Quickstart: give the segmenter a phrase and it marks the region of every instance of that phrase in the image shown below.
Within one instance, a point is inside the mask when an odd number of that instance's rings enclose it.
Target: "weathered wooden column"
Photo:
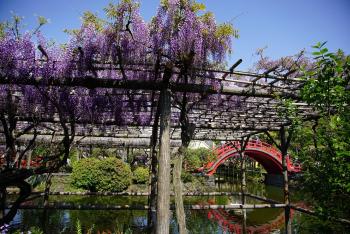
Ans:
[[[288,172],[287,163],[287,159],[288,155],[287,153],[292,137],[294,129],[294,128],[293,124],[292,127],[290,127],[288,131],[288,135],[287,136],[285,126],[281,126],[279,132],[280,144],[278,144],[272,136],[266,131],[265,133],[274,144],[281,152],[282,158],[282,168],[283,182],[284,204],[286,205],[285,210],[285,233],[287,234],[291,234],[292,232],[291,222],[290,215],[290,207],[289,186]]]
[[[243,206],[246,202],[246,195],[245,197],[246,191],[246,167],[245,152],[244,152],[248,143],[250,137],[249,136],[247,137],[242,137],[239,143],[239,147],[235,146],[237,152],[239,153],[241,162],[241,204],[243,204]],[[243,218],[242,223],[242,233],[245,234],[246,232],[246,221],[247,217],[246,213],[246,209],[242,209]]]
[[[246,165],[245,154],[242,144],[241,145],[241,154],[240,152],[241,158],[241,204],[243,204],[243,206],[246,202],[246,195],[245,197],[246,189]],[[246,220],[247,218],[246,209],[242,209],[243,216],[242,225],[242,233],[245,234],[246,232]]]
[[[283,125],[280,129],[280,138],[281,146],[280,146],[282,157],[283,182],[284,202],[286,204],[285,211],[285,233],[287,234],[291,234],[292,232],[291,222],[290,215],[290,207],[289,186],[288,172],[287,163],[287,157],[288,157],[287,153],[291,137],[292,132],[290,132],[287,139],[286,135],[285,128]]]
[[[160,99],[160,137],[159,162],[158,174],[157,193],[157,213],[156,234],[169,234],[170,203],[170,133],[171,111],[171,92],[166,84],[162,91]],[[164,73],[169,72],[169,70]]]
[[[176,213],[179,231],[180,234],[184,234],[188,233],[186,227],[186,220],[183,202],[182,192],[183,188],[181,179],[181,175],[183,160],[184,149],[185,148],[181,147],[178,153],[173,160],[174,160],[173,177],[174,191],[175,195]]]
[[[2,220],[5,216],[6,200],[6,188],[5,186],[1,186],[0,189],[0,210],[1,208],[0,213],[0,220]]]
[[[27,161],[27,163],[26,168],[29,169],[30,169],[31,165],[30,166],[31,162],[32,154],[32,150],[28,150],[26,159]]]
[[[182,96],[182,102],[180,106],[181,108],[180,116],[181,132],[181,137],[182,145],[177,153],[174,158],[173,179],[175,197],[176,211],[176,215],[178,224],[179,234],[187,234],[188,232],[186,226],[186,219],[183,201],[182,193],[183,187],[181,179],[182,166],[185,153],[189,145],[194,133],[195,128],[195,124],[190,124],[188,117],[188,101],[187,92],[184,92]],[[187,75],[185,75],[185,83],[188,83]]]

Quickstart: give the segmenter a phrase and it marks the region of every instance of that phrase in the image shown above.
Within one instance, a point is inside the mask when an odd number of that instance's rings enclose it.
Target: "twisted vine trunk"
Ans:
[[[151,228],[155,225],[156,221],[156,215],[154,211],[156,208],[157,199],[156,201],[157,185],[157,179],[158,167],[157,169],[158,162],[157,153],[158,153],[156,148],[157,144],[158,134],[159,124],[158,124],[160,116],[160,102],[158,102],[158,106],[155,114],[155,118],[154,123],[152,128],[151,145],[151,157],[150,172],[151,170],[150,177],[150,194],[148,203],[150,208],[148,212],[148,227]]]
[[[44,197],[44,207],[48,206],[49,204],[49,198],[50,190],[52,182],[52,173],[49,173],[47,176],[45,184]]]
[[[44,207],[42,221],[42,226],[45,233],[49,233],[49,228],[47,224],[49,223],[49,219],[50,213],[48,209],[47,208],[49,205],[49,198],[50,190],[52,183],[52,173],[49,173],[47,176],[45,183],[44,198]]]
[[[155,211],[157,202],[156,196],[157,190],[157,181],[158,167],[157,169],[158,161],[157,155],[158,153],[156,147],[157,146],[158,132],[159,127],[160,111],[161,107],[160,104],[160,100],[158,100],[158,104],[156,109],[154,121],[152,128],[152,133],[150,141],[151,151],[150,155],[151,157],[151,161],[149,170],[150,172],[150,193],[148,201],[149,208],[148,213],[148,228],[152,230],[156,222],[156,215]],[[159,78],[160,60],[161,56],[161,51],[158,51],[157,58],[155,65],[154,74],[154,82]],[[152,103],[155,98],[155,91],[152,94]],[[167,78],[165,76],[165,82],[167,82]],[[153,109],[152,107],[151,115],[152,117]]]
[[[2,209],[2,214],[0,220],[0,226],[2,226],[11,222],[15,216],[20,205],[31,193],[31,187],[26,181],[22,180],[17,182],[16,181],[9,183],[3,187],[3,189],[5,188],[6,190],[6,186],[12,186],[17,187],[21,190],[20,191],[19,195],[15,201],[9,209],[9,210],[5,215],[5,210],[6,206],[4,198],[6,198],[6,192],[2,191],[2,199],[1,203]]]

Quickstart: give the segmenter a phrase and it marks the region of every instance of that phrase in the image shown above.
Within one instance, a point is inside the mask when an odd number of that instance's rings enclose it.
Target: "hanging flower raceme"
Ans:
[[[231,25],[227,24],[217,25],[212,14],[208,12],[201,15],[194,9],[192,1],[169,0],[165,2],[158,10],[156,15],[151,24],[150,35],[153,47],[155,52],[161,50],[167,58],[176,63],[189,62],[185,60],[191,60],[191,66],[200,67],[207,67],[214,63],[217,64],[221,63],[230,49],[233,34],[235,33]]]
[[[6,33],[4,37],[0,39],[0,75],[5,77],[8,76],[13,78],[15,77],[19,78],[20,77],[24,78],[30,76],[32,71],[34,70],[35,58],[35,48],[30,34],[26,33],[21,37],[17,38],[9,33]]]

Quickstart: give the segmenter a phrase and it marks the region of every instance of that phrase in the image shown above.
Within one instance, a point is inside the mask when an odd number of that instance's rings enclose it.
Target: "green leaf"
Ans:
[[[324,48],[319,51],[321,52],[319,53],[324,54],[328,52],[328,49],[326,48]]]
[[[316,45],[312,46],[312,48],[319,49],[321,47],[321,43],[319,41]]]

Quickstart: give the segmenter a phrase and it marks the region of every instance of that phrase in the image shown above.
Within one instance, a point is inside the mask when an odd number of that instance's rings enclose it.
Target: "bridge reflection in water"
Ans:
[[[271,233],[271,232],[283,229],[284,225],[284,210],[280,208],[266,208],[264,209],[246,209],[247,214],[246,227],[246,233],[252,234],[255,233]],[[212,221],[216,223],[221,227],[223,232],[234,233],[238,234],[243,233],[243,210],[239,209],[228,210],[222,209],[218,209],[216,210],[211,210],[207,211],[207,218]],[[227,199],[226,205],[237,204],[241,201],[239,196],[233,196]],[[212,198],[205,203],[208,205],[213,205],[219,203],[216,198]],[[304,204],[301,202],[297,202],[296,205],[300,207],[304,207]],[[293,219],[295,211],[291,209],[291,218]],[[251,197],[250,200],[254,200]]]
[[[243,233],[243,228],[242,223],[243,221],[241,215],[240,210],[233,210],[229,211],[222,209],[216,210],[210,210],[207,215],[209,220],[214,220],[222,227],[223,231],[227,231],[231,233]],[[257,225],[247,225],[246,232],[249,233],[269,233],[275,230],[279,230],[283,227],[284,223],[284,212],[281,208],[277,210],[278,213],[276,217],[268,222],[263,224]],[[294,212],[290,215],[293,216]],[[247,212],[249,213],[249,209]]]
[[[48,233],[75,233],[77,219],[80,221],[85,233],[93,227],[94,233],[110,230],[121,230],[130,228],[133,233],[147,233],[145,229],[147,222],[147,212],[140,210],[117,210],[113,211],[93,210],[51,210],[44,216],[43,210],[20,210],[12,224],[13,230],[29,230],[30,227],[36,226]],[[243,219],[241,210],[222,210],[186,210],[189,233],[242,233],[242,223]],[[269,209],[247,209],[247,233],[267,233],[283,229],[283,209],[273,208]],[[142,205],[147,204],[147,197],[137,197],[125,196],[121,197],[109,196],[50,196],[50,200],[57,204],[98,204],[125,205],[129,204],[138,205]],[[223,205],[239,203],[240,199],[239,195],[225,196],[212,196],[184,197],[185,204],[208,204]],[[247,192],[279,201],[284,198],[281,194],[281,188],[261,184],[247,183]],[[215,189],[224,192],[237,192],[240,186],[235,183],[222,183]],[[171,224],[172,233],[177,233],[177,225],[174,213],[173,214]],[[251,197],[247,197],[247,203],[264,203]],[[39,201],[31,201],[35,203]]]

